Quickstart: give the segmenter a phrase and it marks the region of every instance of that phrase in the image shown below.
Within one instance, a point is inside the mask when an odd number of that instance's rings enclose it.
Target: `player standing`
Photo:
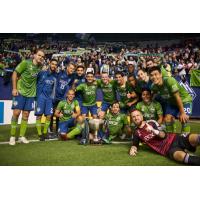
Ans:
[[[56,78],[57,60],[53,59],[50,61],[50,65],[49,70],[39,72],[38,76],[37,87],[36,110],[35,108],[36,122],[36,126],[39,138],[40,138],[40,141],[45,141],[43,140],[48,139],[47,135],[47,131],[50,124],[51,117],[53,114],[53,99],[55,98]],[[44,127],[43,133],[42,135],[41,126],[41,120],[43,113],[46,117],[46,119]]]
[[[116,103],[116,94],[114,86],[115,82],[114,80],[109,80],[109,77],[107,72],[102,72],[100,80],[97,80],[97,86],[102,90],[103,98],[102,104],[101,106],[101,110],[98,114],[101,119],[103,119],[105,115],[105,114],[110,107],[115,101]]]
[[[163,108],[164,112],[164,120],[166,124],[166,131],[169,132],[173,132],[174,117],[179,117],[179,119],[182,124],[182,133],[189,133],[190,131],[190,127],[188,123],[189,117],[192,113],[192,98],[189,93],[184,89],[186,88],[181,87],[175,79],[171,77],[165,78],[163,78],[161,71],[159,67],[154,67],[150,69],[150,77],[153,83],[152,88],[153,93],[155,94],[159,94],[165,101],[165,107]]]
[[[18,118],[22,110],[22,118],[20,128],[20,132],[18,141],[21,143],[25,143],[26,144],[30,142],[25,138],[25,135],[30,111],[34,110],[34,99],[36,96],[36,90],[37,76],[41,69],[42,63],[43,65],[44,57],[45,55],[43,50],[40,49],[35,52],[33,60],[24,60],[18,65],[13,73],[12,78],[12,85],[13,89],[12,90],[13,100],[12,104],[13,114],[11,121],[11,135],[9,144],[11,145],[15,145],[16,143],[16,131],[18,120]]]

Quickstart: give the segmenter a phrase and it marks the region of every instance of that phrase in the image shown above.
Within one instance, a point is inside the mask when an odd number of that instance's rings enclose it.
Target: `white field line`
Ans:
[[[112,144],[129,144],[132,142],[130,141],[113,141]],[[29,140],[30,143],[36,142],[40,142],[40,141],[36,139],[34,140]],[[45,140],[45,142],[48,141],[56,141],[59,139],[56,138],[54,139]],[[5,144],[9,144],[9,141],[5,142],[0,142],[0,145]],[[16,143],[19,143],[17,140]]]

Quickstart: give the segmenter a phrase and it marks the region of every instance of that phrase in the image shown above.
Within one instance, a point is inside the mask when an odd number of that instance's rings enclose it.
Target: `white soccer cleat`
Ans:
[[[15,146],[14,145],[16,144],[15,137],[11,136],[10,138],[9,145]]]
[[[30,142],[24,137],[19,137],[18,142],[21,143],[28,144]]]

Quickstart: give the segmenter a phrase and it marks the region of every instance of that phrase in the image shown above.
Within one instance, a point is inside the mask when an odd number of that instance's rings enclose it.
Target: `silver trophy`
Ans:
[[[100,119],[90,119],[89,122],[89,127],[92,132],[94,132],[94,137],[93,141],[94,143],[98,143],[99,142],[98,135],[98,131],[102,126],[104,122],[104,120]]]

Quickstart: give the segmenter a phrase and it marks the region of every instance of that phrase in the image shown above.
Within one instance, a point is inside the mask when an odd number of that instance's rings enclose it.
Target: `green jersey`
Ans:
[[[163,115],[163,112],[162,107],[160,103],[156,101],[151,101],[149,104],[145,103],[143,101],[138,103],[137,102],[136,109],[141,111],[143,115],[145,120],[149,120],[152,119],[157,121],[159,115]]]
[[[72,118],[72,114],[79,109],[80,109],[79,106],[79,104],[77,100],[75,100],[70,103],[66,100],[61,100],[63,101],[60,101],[56,109],[60,111],[63,115],[64,116],[60,118],[60,120],[61,122],[66,121]]]
[[[167,70],[164,68],[164,66],[159,67],[161,68],[161,72],[163,77],[169,77]]]
[[[163,84],[161,86],[153,84],[152,83],[152,88],[153,93],[158,94],[165,100],[169,102],[171,104],[176,105],[176,101],[173,95],[175,92],[179,92],[181,99],[183,103],[190,103],[192,102],[192,98],[189,93],[188,93],[184,87],[180,86],[178,82],[172,77],[167,77],[169,78],[163,78]]]
[[[108,84],[104,84],[102,80],[97,80],[97,84],[98,88],[100,88],[102,90],[103,96],[103,101],[107,102],[111,104],[113,104],[116,100],[116,95],[114,87],[115,82],[113,81],[115,80],[111,80]]]
[[[24,60],[17,66],[15,70],[20,76],[19,80],[17,82],[17,89],[21,95],[25,96],[26,97],[35,97],[36,95],[36,90],[37,76],[39,72],[41,69],[40,67],[33,64],[32,60]]]
[[[127,94],[132,92],[133,90],[129,84],[128,83],[127,81],[124,85],[119,85],[115,80],[115,84],[114,87],[118,94],[120,98],[120,102],[124,103],[122,104],[126,104],[131,101],[133,100],[128,98],[127,99]]]
[[[81,91],[83,98],[83,106],[92,106],[96,104],[97,87],[97,86],[96,82],[91,83],[93,84],[83,83],[78,86],[77,85],[76,91]]]
[[[123,129],[124,125],[128,125],[128,120],[126,115],[124,114],[119,113],[115,115],[116,114],[108,113],[105,118],[108,122],[108,124],[109,134],[113,135],[117,135],[117,134],[121,133],[122,127]]]

